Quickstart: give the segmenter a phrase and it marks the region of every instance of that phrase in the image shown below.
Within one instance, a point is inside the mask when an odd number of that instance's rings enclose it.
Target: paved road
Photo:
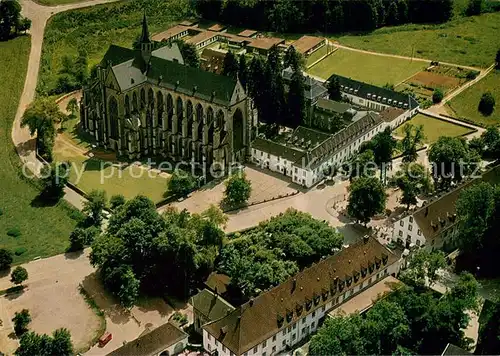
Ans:
[[[118,0],[94,0],[71,4],[49,7],[40,5],[30,0],[21,0],[22,14],[32,20],[32,24],[30,32],[31,36],[31,48],[24,88],[19,104],[12,130],[12,139],[22,162],[29,164],[29,168],[38,174],[41,164],[36,158],[34,150],[34,142],[27,128],[21,128],[20,124],[23,113],[29,104],[34,100],[39,71],[41,54],[44,36],[44,32],[47,21],[52,15],[69,10],[117,1]],[[82,200],[80,196],[66,187],[66,194],[65,199],[73,205],[81,208]]]

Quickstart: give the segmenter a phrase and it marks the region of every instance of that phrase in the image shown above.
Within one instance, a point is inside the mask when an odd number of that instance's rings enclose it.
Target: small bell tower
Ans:
[[[145,10],[144,12],[142,24],[142,31],[140,41],[141,54],[145,62],[148,63],[151,57],[151,55],[153,44],[150,39],[147,21],[146,14]]]

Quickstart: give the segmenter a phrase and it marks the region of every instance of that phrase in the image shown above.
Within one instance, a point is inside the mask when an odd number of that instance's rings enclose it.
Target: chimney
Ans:
[[[254,303],[254,299],[252,298],[250,298],[249,303],[250,306],[252,307]]]

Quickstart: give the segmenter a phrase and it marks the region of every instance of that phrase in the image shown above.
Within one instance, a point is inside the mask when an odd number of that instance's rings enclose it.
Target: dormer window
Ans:
[[[309,311],[311,309],[312,305],[312,300],[308,299],[310,300],[306,300],[305,306],[307,311]]]
[[[281,327],[282,326],[284,321],[284,317],[282,315],[278,314],[277,317],[277,321],[278,327]]]
[[[328,291],[323,291],[322,296],[323,301],[326,301],[328,299],[329,293]]]
[[[286,317],[288,323],[290,323],[292,321],[293,315],[293,311],[288,311]]]
[[[316,295],[313,297],[314,303],[315,306],[319,304],[320,298],[320,296],[318,295]]]
[[[302,312],[303,310],[303,305],[301,304],[297,304],[296,309],[296,313],[298,317]]]

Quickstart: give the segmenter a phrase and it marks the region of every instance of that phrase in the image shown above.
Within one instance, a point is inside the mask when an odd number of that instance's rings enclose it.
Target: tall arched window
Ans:
[[[221,109],[217,112],[216,123],[216,128],[220,130],[223,130],[224,128],[224,115]]]
[[[140,107],[141,109],[145,107],[146,103],[146,97],[144,88],[141,88],[140,93]]]
[[[193,119],[194,115],[192,102],[189,99],[186,106],[187,126],[187,135],[188,137],[192,137],[192,133]]]
[[[161,127],[163,126],[163,122],[162,120],[164,109],[164,104],[163,95],[161,91],[158,91],[157,96],[157,118],[158,126]]]
[[[166,108],[167,112],[167,116],[168,120],[167,123],[167,128],[168,130],[172,130],[173,126],[173,121],[172,121],[174,110],[173,98],[172,97],[169,93],[167,96]]]
[[[199,103],[196,107],[196,119],[198,126],[198,130],[197,137],[200,142],[203,142],[203,130],[204,126],[203,117],[203,107]]]
[[[151,107],[153,107],[154,103],[154,93],[151,87],[148,91],[148,105]]]
[[[110,137],[114,139],[118,139],[118,105],[117,101],[115,97],[111,97],[109,103],[109,110],[110,132]]]
[[[128,94],[126,94],[125,97],[125,114],[127,118],[130,117],[130,100]]]
[[[138,100],[136,92],[134,90],[132,98],[132,110],[134,113],[138,111]]]
[[[181,98],[179,96],[177,99],[176,107],[177,121],[177,125],[178,133],[182,133],[182,123],[184,115],[183,108],[183,103]]]

